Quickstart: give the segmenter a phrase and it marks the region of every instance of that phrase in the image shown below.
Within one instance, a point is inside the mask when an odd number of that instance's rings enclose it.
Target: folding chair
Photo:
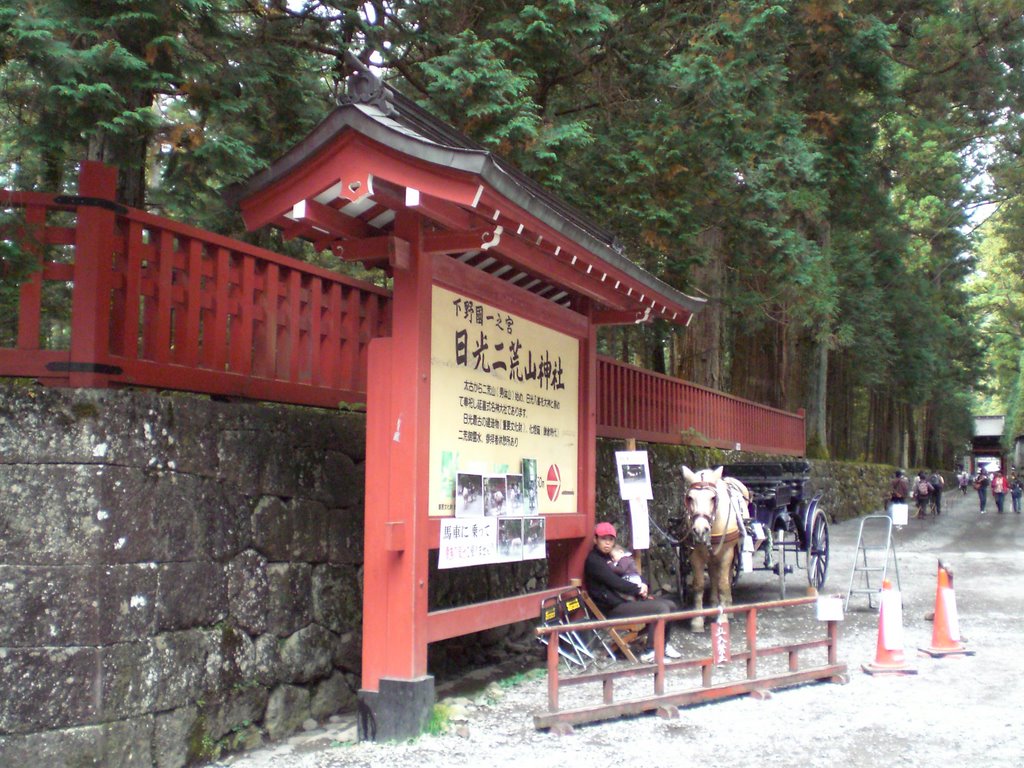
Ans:
[[[646,626],[645,624],[639,624],[620,629],[612,628],[607,631],[613,643],[628,661],[635,662],[638,660],[630,648],[630,643],[636,640]],[[584,612],[589,612],[588,618],[592,618],[596,620],[605,620],[606,618],[585,591],[577,590],[585,607]],[[606,643],[605,648],[611,652]]]
[[[581,670],[585,669],[594,658],[592,653],[577,632],[572,631],[558,633],[558,653],[564,659],[570,668],[577,667]],[[541,622],[542,626],[565,625],[570,623],[567,618],[564,605],[558,595],[541,600]],[[548,644],[550,636],[542,636],[538,638],[544,645]]]
[[[559,641],[558,652],[571,667],[579,667],[581,671],[597,660],[596,650],[603,649],[610,659],[614,659],[614,653],[597,630],[571,631],[558,633]],[[576,621],[583,621],[592,619],[581,599],[581,590],[573,588],[555,596],[541,600],[541,621],[543,625],[550,626],[554,624],[569,625]],[[548,638],[543,636],[540,641],[547,645]]]

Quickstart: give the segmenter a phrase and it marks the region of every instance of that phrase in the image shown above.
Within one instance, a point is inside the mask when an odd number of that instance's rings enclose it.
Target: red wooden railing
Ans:
[[[106,166],[84,164],[77,198],[34,193],[1,193],[4,207],[23,209],[24,226],[19,234],[24,247],[38,255],[40,269],[21,287],[16,347],[0,349],[0,375],[35,377],[51,385],[78,386],[136,385],[331,407],[365,400],[367,344],[375,337],[389,334],[390,296],[386,290],[257,247],[112,203],[115,177]],[[53,315],[49,295],[67,287],[71,310]],[[44,349],[43,338],[52,338],[54,325],[64,327],[65,349]]]
[[[21,215],[16,231],[0,232],[0,238],[18,240],[40,267],[21,285],[14,345],[4,344],[0,327],[0,376],[33,377],[48,385],[77,387],[146,386],[323,407],[366,402],[367,347],[371,339],[390,334],[390,294],[386,290],[279,254],[114,203],[115,170],[96,163],[83,163],[78,196],[0,191],[0,206]],[[602,357],[598,363],[597,431],[600,436],[742,449],[756,452],[804,455],[804,413],[791,414]]]
[[[763,453],[803,456],[805,449],[805,417],[802,409],[795,414],[765,406],[678,379],[655,373],[604,357],[598,359],[597,413],[598,433],[603,437],[632,438],[654,442],[701,445]]]

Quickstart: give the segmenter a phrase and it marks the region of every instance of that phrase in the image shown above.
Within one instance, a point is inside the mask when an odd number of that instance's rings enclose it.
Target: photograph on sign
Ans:
[[[617,466],[621,500],[640,499],[652,500],[653,496],[647,451],[621,451],[615,453]]]
[[[507,494],[504,514],[512,516],[522,516],[524,512],[523,479],[522,475],[518,474],[506,474]]]
[[[535,514],[537,510],[538,476],[537,475],[537,460],[533,458],[524,458],[521,463],[522,465],[522,472],[525,508],[527,514]]]
[[[458,453],[450,451],[441,451],[441,469],[439,485],[441,498],[444,500],[442,508],[452,514],[455,514],[455,501],[457,493]]]
[[[484,478],[485,495],[484,500],[484,514],[489,517],[496,517],[506,514],[507,484],[507,477],[504,473],[500,475],[490,476]]]
[[[484,515],[483,485],[483,477],[478,474],[472,474],[459,472],[456,478],[457,496],[455,500],[455,516],[460,517],[475,517]]]
[[[528,517],[524,519],[523,552],[523,560],[546,558],[545,518],[541,517]]]
[[[523,518],[503,517],[497,521],[498,525],[498,535],[497,544],[498,562],[507,562],[523,560]]]

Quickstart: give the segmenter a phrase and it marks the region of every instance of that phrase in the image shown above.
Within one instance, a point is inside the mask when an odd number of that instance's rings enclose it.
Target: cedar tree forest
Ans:
[[[1024,11],[1020,0],[336,0],[6,0],[0,7],[0,188],[55,192],[73,189],[77,163],[86,157],[119,166],[121,202],[330,266],[332,257],[266,232],[249,235],[219,194],[226,185],[250,177],[300,139],[331,110],[354,68],[371,65],[385,81],[521,169],[618,235],[630,258],[675,287],[709,301],[687,330],[660,323],[602,330],[601,353],[787,410],[807,409],[809,456],[952,468],[972,432],[972,415],[1007,413],[1007,440],[1024,432]],[[19,270],[17,246],[0,238],[0,325],[9,320]]]

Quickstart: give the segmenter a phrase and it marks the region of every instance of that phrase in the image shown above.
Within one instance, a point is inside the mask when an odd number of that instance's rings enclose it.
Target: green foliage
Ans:
[[[310,131],[330,110],[353,58],[379,65],[389,83],[519,167],[616,233],[630,257],[675,288],[709,294],[716,349],[701,349],[702,317],[685,333],[665,322],[601,333],[601,349],[670,374],[688,368],[693,379],[786,409],[807,408],[814,452],[901,462],[908,432],[912,463],[942,464],[969,431],[968,394],[980,384],[1012,409],[1020,354],[1015,301],[1002,301],[989,280],[967,280],[982,261],[1024,252],[1024,21],[1010,0],[935,0],[921,4],[816,0],[779,4],[734,0],[711,2],[423,0],[360,4],[337,0],[280,3],[269,0],[13,0],[0,8],[0,176],[3,187],[64,190],[83,156],[121,165],[121,199],[219,232],[243,234],[237,213],[226,209],[219,190],[258,171]],[[0,310],[10,315],[25,265],[6,251]],[[993,232],[971,233],[972,211],[991,200],[1001,203],[998,247]],[[262,245],[339,268],[337,261],[274,235],[255,234]],[[1007,278],[997,283],[1004,299],[1016,296],[1020,286]]]
[[[18,302],[22,283],[29,279],[32,273],[40,269],[38,259],[33,256],[29,249],[33,247],[40,248],[40,243],[27,228],[22,216],[16,212],[0,212],[0,345],[10,347],[15,345],[17,340]]]
[[[437,703],[432,707],[430,715],[425,731],[428,734],[436,736],[445,734],[449,730],[451,712],[449,706],[443,703]]]
[[[508,689],[546,677],[546,670],[542,668],[536,668],[515,674],[509,677],[498,680],[498,686],[502,689]]]

